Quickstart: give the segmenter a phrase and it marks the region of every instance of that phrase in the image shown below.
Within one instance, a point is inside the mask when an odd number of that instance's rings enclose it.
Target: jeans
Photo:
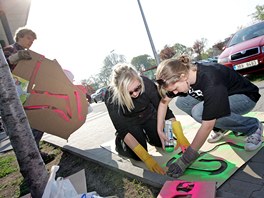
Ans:
[[[45,132],[40,131],[36,129],[31,128],[33,135],[37,145],[37,146],[40,151],[40,147],[39,144],[42,137],[44,133]]]
[[[251,111],[255,107],[256,103],[250,99],[250,98],[243,94],[236,94],[228,97],[230,106],[231,114],[227,116],[216,119],[215,127],[225,130],[230,130],[238,132],[248,136],[254,133],[258,129],[259,125],[259,120],[255,118],[242,116],[242,115],[247,113]],[[203,106],[204,102],[196,99],[189,95],[185,97],[178,97],[176,101],[176,106],[183,111],[194,118],[197,122],[202,123]]]

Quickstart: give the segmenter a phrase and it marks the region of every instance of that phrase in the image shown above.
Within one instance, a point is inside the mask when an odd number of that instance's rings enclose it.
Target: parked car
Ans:
[[[91,95],[92,102],[98,103],[96,102],[101,101],[103,102],[105,97],[105,94],[107,87],[102,87],[104,88],[101,88],[97,90],[96,91],[96,92]]]
[[[226,66],[230,67],[242,74],[247,74],[257,72],[264,69],[264,21],[259,23],[255,24],[248,27],[240,30],[232,36],[227,45],[225,49],[218,58],[218,63],[223,64]]]
[[[217,63],[218,61],[218,57],[216,56],[212,57],[210,57],[207,59],[209,62],[213,62]]]
[[[195,63],[199,63],[202,64],[206,63],[210,63],[210,61],[206,59],[202,59],[202,60],[195,61]]]

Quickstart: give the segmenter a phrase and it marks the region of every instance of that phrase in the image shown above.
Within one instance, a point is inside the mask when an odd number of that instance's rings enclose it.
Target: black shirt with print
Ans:
[[[216,63],[209,65],[205,65],[197,64],[197,76],[196,83],[192,85],[193,90],[199,90],[199,93],[203,95],[204,107],[202,118],[204,120],[211,120],[230,115],[230,109],[228,96],[236,94],[243,94],[247,96],[256,103],[259,100],[260,96],[258,87],[245,78],[240,74],[238,72],[227,67]]]

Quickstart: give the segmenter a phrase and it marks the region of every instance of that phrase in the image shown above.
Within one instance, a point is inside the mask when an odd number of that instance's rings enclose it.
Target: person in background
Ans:
[[[164,170],[157,163],[148,153],[147,142],[151,145],[159,147],[162,147],[162,143],[157,130],[157,110],[161,98],[157,90],[157,87],[155,83],[146,77],[140,76],[136,69],[132,65],[121,63],[114,66],[112,73],[111,83],[106,92],[105,99],[105,103],[111,119],[116,131],[116,137],[115,141],[116,147],[116,151],[121,155],[137,160],[142,160],[150,171],[161,174],[165,174]],[[167,109],[167,113],[165,119],[175,119],[171,110]]]
[[[30,29],[23,27],[21,27],[16,31],[14,39],[15,41],[15,43],[11,45],[9,45],[3,48],[4,53],[10,68],[11,72],[13,71],[17,64],[19,60],[30,60],[31,58],[30,54],[28,50],[31,46],[33,43],[35,39],[37,39],[36,33],[34,32]]]
[[[198,64],[193,64],[187,56],[183,56],[176,59],[170,59],[162,61],[157,68],[156,79],[158,84],[158,88],[162,94],[162,99],[160,103],[158,115],[158,126],[162,121],[166,113],[168,104],[172,100],[165,93],[169,91],[175,94],[182,93],[187,93],[190,89],[199,90],[200,101],[190,107],[191,111],[190,114],[197,122],[201,123],[201,127],[199,128],[195,137],[191,144],[183,155],[170,165],[167,174],[173,177],[178,177],[182,175],[187,167],[196,160],[199,156],[198,152],[206,140],[211,130],[215,127],[227,130],[238,131],[247,136],[244,147],[245,151],[253,151],[261,147],[262,142],[263,126],[257,118],[242,116],[251,111],[255,106],[260,97],[259,91],[258,87],[242,76],[234,70],[219,64],[213,63],[209,66]]]
[[[16,32],[14,37],[15,43],[7,46],[3,48],[3,51],[9,65],[11,72],[14,70],[17,64],[20,60],[28,60],[32,59],[28,50],[32,45],[35,39],[36,40],[37,38],[36,33],[30,29],[23,27],[19,28],[18,28]],[[40,148],[39,144],[42,137],[44,133],[41,131],[32,128],[32,132],[34,136],[38,149],[40,150]],[[54,159],[54,155],[50,154],[50,155],[44,152],[40,151],[42,157],[44,162],[47,163],[53,160]]]

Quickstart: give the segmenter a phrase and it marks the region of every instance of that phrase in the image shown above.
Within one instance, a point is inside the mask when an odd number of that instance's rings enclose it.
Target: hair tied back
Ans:
[[[181,61],[181,62],[186,64],[190,62],[190,60],[187,56],[183,55],[179,57],[179,61]]]

